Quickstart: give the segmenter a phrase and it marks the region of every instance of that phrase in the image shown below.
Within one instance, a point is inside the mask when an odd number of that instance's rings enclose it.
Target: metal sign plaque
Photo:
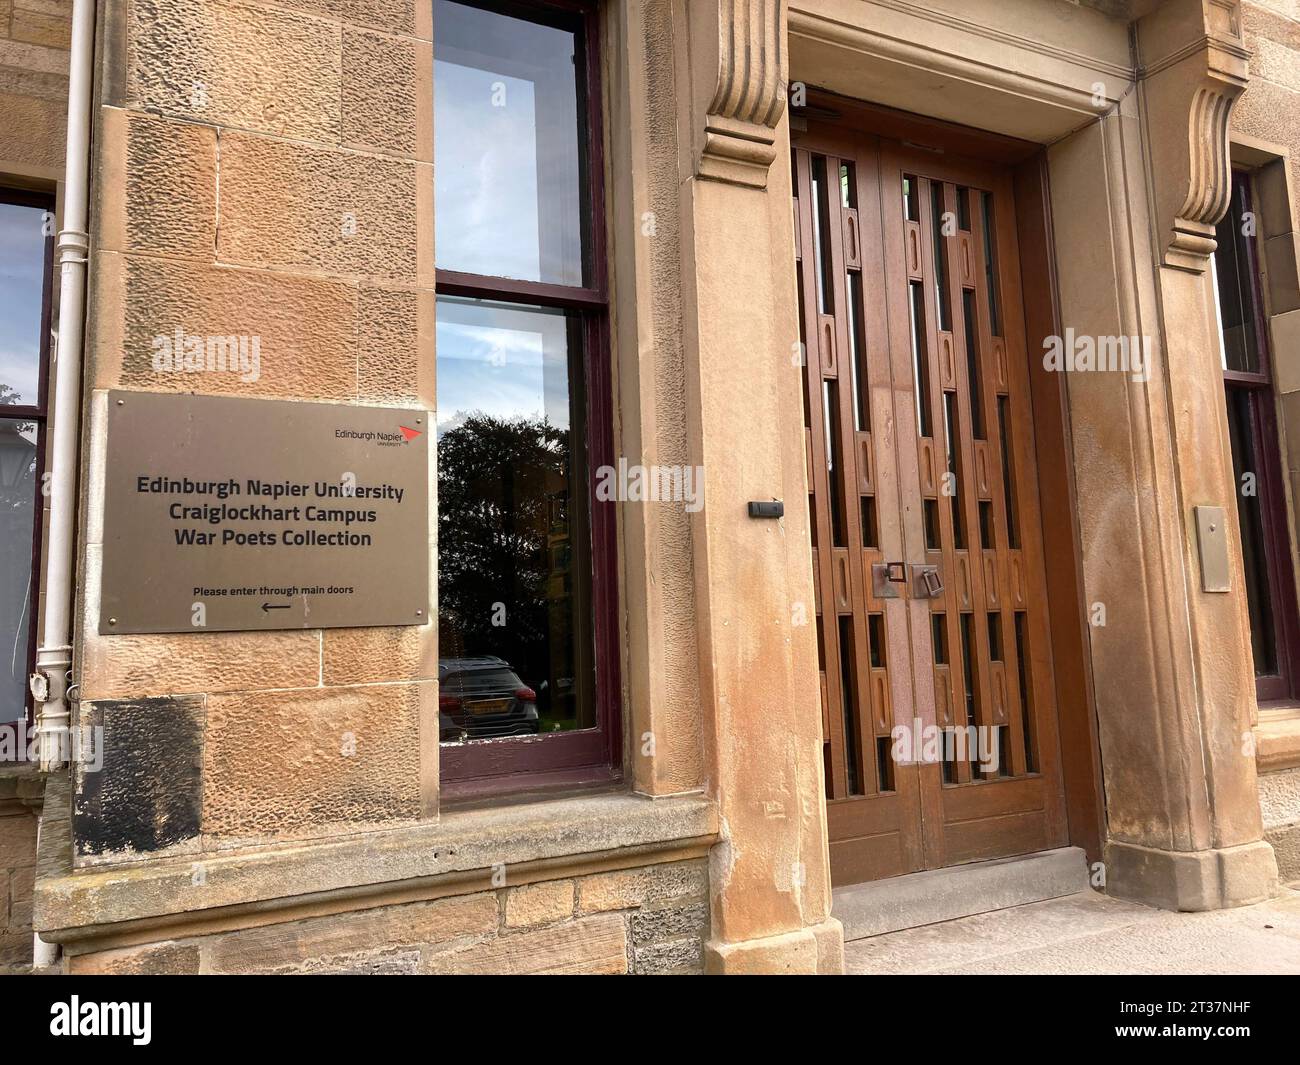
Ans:
[[[429,415],[426,411],[333,404],[114,391],[109,393],[100,634],[408,625],[427,623],[429,601]]]

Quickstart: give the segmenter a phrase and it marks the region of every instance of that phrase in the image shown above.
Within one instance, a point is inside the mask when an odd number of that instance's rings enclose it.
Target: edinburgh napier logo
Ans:
[[[150,1002],[83,1002],[78,995],[71,995],[69,1001],[54,1002],[50,1008],[51,1019],[49,1029],[51,1036],[92,1036],[131,1037],[133,1045],[142,1046],[151,1043],[151,1018],[152,1006]]]
[[[358,430],[338,427],[333,431],[336,440],[351,440],[374,443],[381,447],[401,446],[410,443],[423,434],[423,430],[399,424],[396,432],[389,432],[369,430]]]

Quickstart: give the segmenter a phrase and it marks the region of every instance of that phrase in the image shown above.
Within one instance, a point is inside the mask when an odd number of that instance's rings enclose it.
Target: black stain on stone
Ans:
[[[94,733],[94,761],[84,756],[78,760],[73,808],[73,838],[77,855],[101,857],[151,853],[196,839],[200,831],[202,775],[203,697],[191,696],[82,704],[80,719],[81,729],[103,729]]]

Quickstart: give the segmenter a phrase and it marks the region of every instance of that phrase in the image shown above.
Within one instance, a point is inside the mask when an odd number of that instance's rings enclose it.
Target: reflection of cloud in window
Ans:
[[[7,384],[21,395],[19,402],[33,406],[37,401],[37,375],[39,362],[40,322],[45,239],[41,228],[43,212],[38,208],[0,203],[0,383]]]
[[[541,280],[538,215],[536,128],[534,85],[525,80],[440,60],[436,64],[435,121],[439,141],[449,149],[439,154],[435,175],[439,226],[436,244],[437,266],[448,269],[530,280]],[[505,106],[493,106],[494,85],[503,87]]]
[[[447,320],[448,305],[440,304],[437,338],[438,435],[460,424],[468,413],[479,412],[502,419],[521,418],[537,421],[545,417],[558,429],[569,428],[566,351],[562,339],[563,318],[557,318],[560,342],[549,341],[544,331],[505,328]]]

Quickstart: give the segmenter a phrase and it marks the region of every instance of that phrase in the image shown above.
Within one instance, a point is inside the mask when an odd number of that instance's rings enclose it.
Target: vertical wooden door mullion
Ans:
[[[827,155],[827,196],[832,287],[835,297],[836,386],[839,464],[832,481],[833,490],[839,492],[844,546],[836,549],[836,564],[847,567],[847,608],[840,611],[840,617],[848,617],[852,645],[848,649],[851,686],[845,698],[852,711],[845,727],[854,726],[861,794],[872,795],[878,791],[878,771],[869,704],[870,671],[864,603],[865,593],[861,546],[862,540],[856,424],[857,414],[853,384],[858,369],[850,336],[851,322],[846,241],[849,235],[849,215],[842,201],[840,166],[853,163],[851,159]]]
[[[901,231],[894,221],[901,198],[891,175],[884,171],[879,140],[863,137],[856,157],[865,375],[870,424],[871,483],[877,527],[875,549],[861,551],[868,612],[880,614],[883,640],[883,692],[872,686],[872,717],[880,717],[880,735],[890,738],[892,727],[901,724],[910,732],[916,719],[933,718],[933,694],[918,691],[914,674],[916,649],[909,627],[909,603],[903,598],[876,598],[870,578],[872,563],[908,559],[908,522],[919,523],[916,506],[904,507],[901,495],[905,485],[916,482],[916,453],[899,449],[899,440],[913,438],[899,419],[912,414],[914,399],[904,376],[900,390],[897,375],[897,313],[907,314],[891,283],[890,255],[901,252]],[[889,746],[894,789],[900,801],[900,833],[903,867],[921,869],[923,857],[918,820],[913,815],[919,804],[918,767],[907,758],[894,760],[892,737]],[[886,214],[892,204],[895,215]]]
[[[1015,658],[1016,639],[1013,607],[1010,600],[1008,554],[1010,550],[1009,523],[1012,515],[1006,514],[999,406],[999,397],[1008,394],[1005,345],[999,334],[995,334],[992,309],[997,295],[990,290],[985,264],[993,235],[985,227],[984,195],[993,196],[992,190],[971,189],[971,242],[976,286],[975,304],[983,386],[980,390],[985,430],[985,473],[992,517],[994,573],[986,575],[986,597],[991,607],[996,607],[1001,654],[996,665],[990,664],[991,673],[1000,683],[1012,776],[1023,776],[1028,770],[1026,747]],[[998,260],[993,256],[994,284],[998,284]]]
[[[823,334],[819,303],[816,259],[821,249],[814,235],[813,213],[819,209],[813,193],[811,152],[799,149],[796,153],[796,170],[799,205],[801,263],[804,297],[802,311],[805,323],[804,385],[811,429],[812,475],[809,486],[814,505],[809,521],[816,525],[815,574],[820,620],[819,647],[823,664],[821,678],[830,751],[829,799],[839,799],[848,795],[842,719],[837,627],[829,620],[835,617],[832,570],[834,562],[830,517],[826,489],[826,457],[823,402]]]
[[[963,661],[960,620],[963,606],[970,598],[968,557],[957,547],[953,496],[945,492],[949,480],[950,449],[956,442],[949,439],[945,397],[955,376],[955,338],[950,317],[947,330],[941,329],[939,276],[940,260],[936,260],[936,233],[943,220],[934,216],[934,189],[943,185],[918,175],[920,184],[919,207],[922,236],[922,292],[925,309],[926,357],[929,368],[929,398],[932,458],[937,495],[934,499],[943,560],[944,610],[947,656],[948,700],[953,728],[964,726],[966,718],[966,665]],[[951,768],[957,783],[966,783],[970,780],[969,764],[957,759]],[[937,251],[944,256],[941,242]]]
[[[891,361],[893,376],[899,506],[903,515],[903,557],[909,568],[928,559],[923,484],[935,489],[940,476],[938,442],[942,424],[941,404],[942,380],[939,367],[937,309],[931,290],[935,281],[927,184],[916,189],[916,223],[907,220],[903,194],[905,169],[892,142],[881,150],[881,168],[887,179],[881,214],[885,240],[885,290],[891,305]],[[924,759],[933,755],[925,746],[939,724],[938,681],[931,636],[931,603],[914,597],[909,587],[904,593],[910,633],[913,709],[909,726],[920,728],[913,738],[921,749],[921,761],[913,767],[922,864],[929,869],[946,864],[940,788],[942,764]],[[941,517],[939,523],[945,554],[951,550],[951,537]],[[924,437],[920,414],[928,421],[929,434]],[[919,300],[914,300],[914,285],[919,284]],[[924,380],[918,379],[918,369],[924,370]]]
[[[965,312],[966,270],[962,259],[957,190],[951,182],[942,184],[945,210],[953,223],[953,233],[943,239],[943,250],[947,263],[948,295],[953,336],[957,452],[958,460],[957,505],[963,513],[966,533],[966,558],[970,585],[970,608],[965,626],[970,638],[963,639],[963,666],[974,674],[966,679],[973,695],[974,705],[968,722],[975,725],[986,735],[992,726],[988,663],[990,659],[987,626],[985,621],[984,556],[980,535],[978,496],[975,473],[975,424],[973,409],[979,390],[979,381],[971,381],[967,353],[967,325]],[[972,779],[981,780],[981,775],[972,773]]]

